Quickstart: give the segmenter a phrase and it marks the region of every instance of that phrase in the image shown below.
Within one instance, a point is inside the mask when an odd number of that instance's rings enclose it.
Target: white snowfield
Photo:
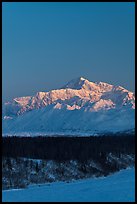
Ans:
[[[65,86],[60,89],[54,90],[47,92],[39,92],[34,96],[22,97],[16,98],[11,101],[4,104],[3,107],[3,126],[2,124],[3,131],[3,135],[48,135],[57,134],[72,135],[85,134],[90,135],[98,133],[112,131],[110,132],[126,131],[135,128],[135,94],[120,86],[115,86],[107,83],[101,82],[91,82],[86,79],[80,77],[70,81]]]
[[[2,192],[2,201],[5,202],[42,202],[47,201],[52,202],[50,201],[64,202],[62,201],[79,202],[85,201],[96,202],[119,202],[117,201],[124,202],[134,202],[135,200],[135,169],[134,168],[130,169],[122,170],[114,174],[107,177],[94,178],[90,179],[85,179],[72,182],[68,183],[62,182],[58,182],[49,184],[32,186],[26,189],[12,190],[6,190]]]

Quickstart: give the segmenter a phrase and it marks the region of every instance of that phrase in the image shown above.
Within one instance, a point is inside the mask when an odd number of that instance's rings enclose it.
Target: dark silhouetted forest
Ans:
[[[135,137],[132,135],[115,135],[111,136],[107,135],[108,136],[76,137],[13,137],[5,137],[2,139],[3,145],[2,144],[3,150],[3,156],[17,158],[15,157],[20,157],[36,159],[40,159],[60,161],[73,160],[86,161],[90,159],[99,160],[97,159],[105,160],[106,157],[110,152],[120,158],[120,154],[135,154]]]

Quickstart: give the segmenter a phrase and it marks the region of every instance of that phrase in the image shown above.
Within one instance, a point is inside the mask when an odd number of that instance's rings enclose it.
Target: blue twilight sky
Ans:
[[[81,76],[91,81],[100,81],[123,86],[129,90],[134,92],[135,80],[135,51],[134,53],[135,45],[135,3],[90,3],[40,3],[36,2],[28,3],[15,2],[13,3],[2,3],[2,69],[3,101],[8,100],[14,97],[32,95],[39,91],[47,91],[51,89],[59,88],[65,84],[70,80]]]

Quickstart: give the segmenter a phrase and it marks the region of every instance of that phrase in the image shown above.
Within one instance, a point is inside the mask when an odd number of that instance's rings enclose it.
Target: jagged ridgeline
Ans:
[[[106,132],[111,132],[126,131],[133,130],[135,126],[135,94],[120,86],[116,86],[103,82],[91,82],[86,79],[79,77],[69,82],[64,86],[59,89],[53,90],[46,92],[39,92],[32,96],[22,97],[16,98],[8,102],[3,105],[3,118],[2,131],[3,135],[18,135],[25,136],[52,135],[56,134],[61,135],[68,135],[66,134],[75,135],[85,135],[98,134]]]

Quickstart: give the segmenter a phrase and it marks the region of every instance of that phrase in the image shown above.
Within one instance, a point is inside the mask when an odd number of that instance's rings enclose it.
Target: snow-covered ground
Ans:
[[[94,178],[90,179],[85,179],[72,182],[68,183],[62,182],[57,182],[49,184],[30,186],[30,187],[26,189],[12,190],[4,190],[2,193],[2,201],[5,202],[37,202],[56,201],[60,202],[65,201],[63,202],[72,201],[76,202],[79,201],[92,201],[90,202],[96,201],[109,202],[113,201],[118,202],[118,201],[133,202],[135,201],[135,169],[133,168],[131,169],[121,170],[121,171],[107,177]]]

